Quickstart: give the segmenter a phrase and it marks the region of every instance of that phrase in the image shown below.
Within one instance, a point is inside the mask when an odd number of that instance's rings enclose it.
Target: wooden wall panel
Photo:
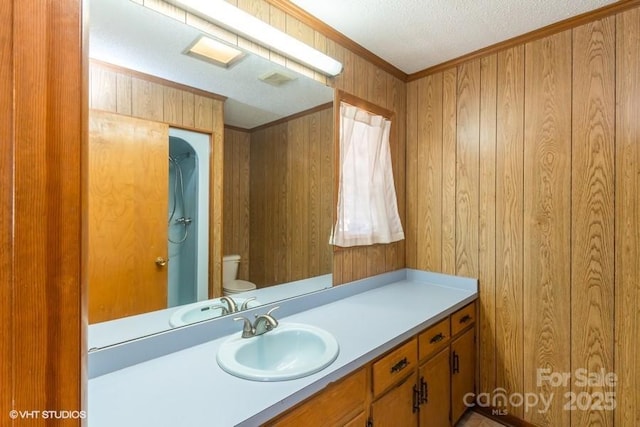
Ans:
[[[430,252],[433,242],[425,240],[424,220],[434,204],[441,203],[441,219],[435,230],[442,236],[441,267],[427,268],[447,273],[468,271],[468,261],[457,270],[454,256],[468,249],[476,261],[480,287],[479,356],[479,392],[536,393],[547,399],[554,395],[552,406],[545,412],[541,405],[525,411],[522,405],[501,407],[508,413],[538,426],[583,425],[634,426],[640,424],[640,309],[640,234],[634,232],[640,222],[640,129],[640,9],[636,8],[562,32],[480,57],[479,89],[461,91],[454,88],[472,88],[478,74],[472,61],[443,71],[442,101],[426,114],[424,105],[433,106],[428,88],[438,71],[407,84],[406,215],[409,224],[406,259],[408,267],[420,266],[420,255]],[[571,401],[570,391],[582,399],[599,399],[599,393],[614,392],[618,408],[564,409]],[[615,372],[619,378],[617,387],[582,386],[577,384],[576,369],[586,369],[589,373]],[[437,166],[425,153],[442,145],[441,201],[424,179],[424,171]],[[538,383],[538,368],[572,376],[564,386]],[[442,114],[442,135],[433,134],[425,122],[425,116]],[[477,204],[468,211],[463,193],[473,194],[473,180],[468,178],[478,176]],[[479,149],[478,158],[465,149],[478,129]],[[476,163],[480,164],[477,172],[465,168]]]
[[[334,183],[334,171],[335,167],[334,150],[334,125],[333,108],[324,113],[319,115],[319,127],[320,133],[319,137],[320,153],[320,180],[319,187],[323,191],[319,191],[320,197],[319,231],[318,240],[318,244],[321,248],[329,239],[333,225],[333,217],[334,207],[333,192],[327,189],[333,189]],[[331,271],[334,269],[333,262],[333,251],[319,250],[320,259],[319,266],[321,271]]]
[[[395,124],[391,130],[391,152],[395,186],[398,203],[398,209],[400,218],[406,218],[406,189],[405,176],[406,154],[406,124],[404,119],[406,116],[406,94],[405,83],[387,74],[387,105],[389,109],[396,112],[397,116],[401,118],[402,122]],[[386,245],[386,269],[401,268],[405,268],[405,253],[406,239],[391,245]],[[406,225],[404,228],[406,233],[407,228]]]
[[[418,226],[417,216],[420,212],[417,205],[421,199],[418,195],[417,179],[418,173],[417,162],[418,154],[418,94],[420,85],[420,81],[414,81],[407,84],[407,115],[406,138],[406,163],[405,167],[406,199],[405,205],[406,211],[404,224],[406,241],[405,252],[406,264],[408,268],[417,268]]]
[[[327,241],[332,224],[333,188],[333,109],[329,108],[251,132],[250,153],[250,263],[249,280],[261,286],[292,281],[318,275],[331,273],[333,252]]]
[[[524,414],[525,420],[537,424],[570,425],[570,412],[563,409],[564,393],[570,391],[570,385],[553,387],[548,382],[538,385],[536,369],[548,369],[552,372],[570,372],[570,325],[571,241],[571,80],[572,37],[570,30],[525,45],[525,80],[524,187],[525,191],[524,218],[524,316],[527,325],[524,335],[524,392],[541,392],[554,397],[551,407],[544,414],[532,409]]]
[[[0,177],[2,181],[0,192],[0,288],[0,355],[2,359],[0,371],[0,424],[8,426],[52,424],[48,419],[12,419],[8,411],[63,410],[85,410],[86,376],[86,308],[84,304],[83,268],[81,248],[82,230],[82,170],[85,166],[86,93],[83,89],[82,47],[80,2],[72,0],[44,3],[36,1],[4,1],[0,6],[0,137]],[[56,426],[77,426],[78,420],[56,420]]]
[[[5,391],[0,396],[0,413],[7,414],[13,409],[14,402],[13,398],[15,377],[18,373],[14,372],[14,363],[13,343],[16,330],[13,323],[14,302],[13,295],[14,280],[13,263],[13,237],[12,233],[14,184],[13,179],[13,166],[14,158],[13,147],[15,143],[12,138],[14,127],[13,94],[13,32],[14,28],[13,15],[13,3],[4,1],[0,6],[0,111],[4,111],[0,118],[0,140],[5,141],[0,147],[0,183],[0,219],[0,267],[0,361],[0,388]],[[32,402],[26,402],[28,406]]]
[[[132,76],[119,73],[116,76],[116,108],[115,112],[125,115],[132,115]],[[92,108],[101,109],[95,106],[94,105]],[[93,93],[93,88],[89,91]],[[92,70],[95,68],[91,67],[89,68]],[[111,109],[106,111],[112,111]]]
[[[573,29],[572,160],[571,243],[571,370],[585,369],[589,372],[613,372],[614,342],[613,330],[614,322],[614,199],[615,107],[615,17],[611,17]],[[571,420],[572,426],[613,426],[613,412],[604,408],[573,413]],[[574,381],[570,390],[577,395],[584,393],[594,395],[614,392],[615,388],[607,386],[580,386]]]
[[[274,213],[259,215],[251,215],[251,212],[268,212],[265,207],[265,196],[263,187],[265,180],[264,172],[266,169],[263,162],[256,163],[258,159],[266,159],[268,153],[274,149],[271,146],[274,142],[268,143],[269,139],[265,137],[266,131],[255,132],[251,137],[250,158],[250,188],[255,189],[250,194],[250,235],[255,243],[250,245],[249,268],[249,280],[257,284],[265,283],[265,255],[261,245],[258,245],[257,242],[265,241],[267,231],[272,230],[274,226],[267,227],[265,223],[269,218],[275,216],[278,211],[277,207]]]
[[[476,60],[462,65],[458,67],[457,90],[457,112],[456,179],[456,208],[455,223],[456,274],[462,276],[477,277],[478,267],[478,233],[479,151],[480,89],[480,61]]]
[[[424,166],[417,169],[417,211],[419,215],[416,226],[416,234],[418,242],[416,268],[424,270],[439,271],[441,267],[442,238],[439,225],[442,220],[442,120],[442,72],[418,81],[417,130],[417,163]]]
[[[189,91],[186,87],[177,88],[170,82],[162,83],[155,77],[97,62],[91,62],[89,66],[90,70],[89,93],[89,109],[108,111],[127,116],[166,123],[176,127],[211,134],[210,177],[209,293],[213,296],[222,295],[222,250],[223,226],[222,222],[223,190],[223,160],[224,156],[223,133],[223,98],[212,95],[208,97],[198,90]],[[115,88],[111,87],[115,80]]]
[[[251,136],[249,132],[225,128],[224,139],[224,186],[223,191],[224,195],[223,216],[223,255],[237,254],[241,256],[241,262],[239,266],[238,279],[249,280],[250,249],[250,221],[249,217],[250,193],[250,148]]]
[[[311,115],[308,120],[308,165],[307,172],[309,180],[308,185],[308,216],[307,233],[309,241],[309,254],[308,275],[311,277],[319,275],[320,249],[319,243],[320,241],[320,180],[321,182],[320,168],[322,160],[320,142],[320,136],[318,127],[319,117]]]
[[[479,318],[477,333],[477,352],[480,365],[494,367],[477,373],[479,389],[489,389],[495,387],[495,346],[480,346],[480,342],[495,342],[495,291],[496,261],[495,257],[496,233],[496,170],[497,94],[497,55],[491,55],[481,59],[480,80],[480,114],[479,189],[478,224],[478,272],[480,299],[478,314]]]
[[[443,95],[442,116],[443,120],[442,163],[442,225],[441,229],[442,239],[441,271],[448,274],[455,274],[456,270],[455,244],[456,240],[456,188],[457,120],[457,69],[453,68],[443,72]]]
[[[163,103],[164,95],[162,86],[153,82],[139,78],[133,77],[131,81],[132,111],[132,116],[149,120],[162,122],[164,119],[164,112]]]
[[[638,227],[640,220],[640,29],[640,9],[637,8],[617,16],[616,43],[616,114],[615,231],[615,368],[618,377],[618,383],[616,389],[617,409],[615,413],[615,425],[619,427],[628,427],[640,425],[640,339],[640,237]]]
[[[496,314],[495,346],[496,350],[496,387],[501,387],[512,392],[523,393],[523,303],[523,261],[524,181],[524,46],[518,46],[498,53],[496,171]],[[523,408],[507,407],[515,416],[523,417]],[[482,366],[481,371],[493,368]]]

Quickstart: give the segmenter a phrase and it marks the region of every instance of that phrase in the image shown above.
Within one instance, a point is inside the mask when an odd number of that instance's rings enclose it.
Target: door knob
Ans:
[[[163,267],[167,265],[168,260],[162,257],[157,257],[155,261],[156,265],[159,267]]]

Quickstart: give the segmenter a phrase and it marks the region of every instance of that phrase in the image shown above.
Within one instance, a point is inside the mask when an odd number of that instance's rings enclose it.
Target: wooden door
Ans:
[[[377,427],[396,427],[401,426],[406,427],[417,426],[417,413],[413,411],[414,399],[414,390],[416,375],[412,374],[395,387],[386,393],[372,404],[371,409],[371,416],[373,421],[373,425]]]
[[[157,257],[167,259],[168,171],[168,126],[164,124],[91,110],[89,131],[88,194],[88,278],[89,322],[94,323],[166,308],[167,304],[167,267],[156,264]]]
[[[449,417],[450,411],[450,379],[449,348],[447,347],[420,367],[419,374],[418,385],[424,390],[420,393],[425,399],[420,406],[419,414],[420,424],[421,427],[446,427],[450,426],[450,421]]]
[[[464,402],[466,393],[473,393],[475,384],[475,342],[474,329],[472,328],[453,341],[451,345],[451,367],[452,371],[451,380],[451,400],[452,422],[454,425],[468,408]]]

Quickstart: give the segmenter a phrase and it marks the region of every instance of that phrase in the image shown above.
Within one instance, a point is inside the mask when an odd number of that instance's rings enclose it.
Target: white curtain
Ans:
[[[390,152],[389,138],[391,121],[343,102],[340,107],[340,175],[337,214],[337,220],[331,238],[331,244],[344,247],[388,243],[404,239],[404,234],[398,213]]]

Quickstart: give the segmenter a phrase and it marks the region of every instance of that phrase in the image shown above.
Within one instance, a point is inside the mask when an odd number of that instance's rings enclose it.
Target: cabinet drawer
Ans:
[[[304,425],[339,425],[348,416],[347,420],[365,409],[365,402],[367,391],[367,373],[365,367],[335,383],[331,384],[325,389],[277,419],[267,423],[262,427],[296,427]]]
[[[374,396],[378,395],[393,384],[405,377],[409,373],[414,372],[417,362],[417,339],[415,338],[397,348],[373,364],[373,392]]]
[[[468,326],[474,323],[476,318],[476,306],[474,302],[459,310],[451,315],[451,335],[454,336]]]
[[[450,319],[448,317],[419,334],[419,359],[421,360],[443,348],[448,344],[450,337]]]

